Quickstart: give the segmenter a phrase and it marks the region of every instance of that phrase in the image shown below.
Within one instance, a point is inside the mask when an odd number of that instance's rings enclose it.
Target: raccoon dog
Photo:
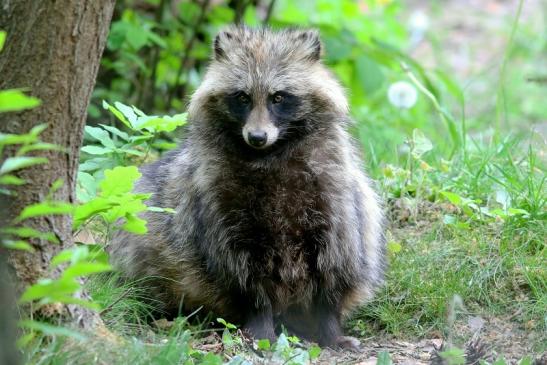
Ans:
[[[155,277],[150,291],[166,310],[194,310],[200,307],[241,326],[252,337],[274,339],[281,325],[296,334],[325,346],[353,347],[358,344],[354,338],[342,336],[341,322],[344,317],[370,297],[383,280],[385,253],[382,231],[382,214],[378,199],[363,171],[363,162],[346,129],[350,121],[347,102],[342,89],[320,60],[321,44],[316,31],[295,29],[278,31],[233,27],[219,33],[214,41],[214,56],[202,83],[191,99],[189,107],[189,126],[181,146],[158,161],[142,168],[143,175],[135,189],[140,192],[153,192],[149,205],[175,208],[176,214],[147,212],[144,216],[148,222],[148,233],[142,237],[120,232],[110,247],[113,263],[129,278]]]

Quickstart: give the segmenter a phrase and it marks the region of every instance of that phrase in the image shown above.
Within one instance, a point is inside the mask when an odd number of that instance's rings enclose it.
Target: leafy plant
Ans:
[[[129,132],[125,132],[114,126],[99,124],[99,127],[85,126],[85,136],[94,143],[86,144],[82,149],[84,159],[79,168],[79,178],[82,183],[89,185],[92,172],[96,178],[102,178],[102,171],[106,168],[112,168],[130,163],[141,162],[147,159],[148,154],[158,149],[168,149],[173,148],[174,144],[158,138],[161,133],[174,131],[178,127],[186,124],[186,113],[177,114],[173,116],[148,116],[134,106],[130,107],[118,102],[113,105],[103,102],[103,107],[111,112],[116,118]],[[80,199],[89,199],[84,195],[80,195]]]

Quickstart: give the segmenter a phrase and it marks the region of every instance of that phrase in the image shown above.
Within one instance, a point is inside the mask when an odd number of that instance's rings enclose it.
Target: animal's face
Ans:
[[[226,109],[232,122],[236,123],[238,129],[241,128],[241,133],[244,141],[250,146],[257,149],[265,149],[273,145],[280,138],[284,138],[291,129],[298,127],[298,119],[305,115],[305,111],[301,110],[302,104],[301,98],[287,90],[280,90],[272,92],[264,92],[248,90],[238,90],[226,95],[222,100],[226,105]]]
[[[190,108],[190,114],[202,112],[203,109],[195,110],[203,106],[217,129],[229,136],[234,143],[240,143],[255,150],[267,151],[308,134],[320,127],[321,116],[330,111],[346,113],[346,101],[339,86],[320,62],[321,45],[316,31],[288,30],[276,32],[266,29],[231,28],[217,35],[214,42],[214,58],[202,84],[194,96]]]

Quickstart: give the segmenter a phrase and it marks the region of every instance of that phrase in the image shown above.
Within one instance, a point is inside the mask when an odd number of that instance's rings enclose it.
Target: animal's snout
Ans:
[[[259,131],[250,131],[248,134],[248,141],[251,146],[259,148],[265,145],[267,141],[267,137],[268,137],[266,132],[261,130],[257,130]]]

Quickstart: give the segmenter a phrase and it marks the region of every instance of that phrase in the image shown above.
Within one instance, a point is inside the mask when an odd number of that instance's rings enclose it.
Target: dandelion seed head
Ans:
[[[394,106],[398,108],[404,109],[408,109],[414,106],[417,101],[417,97],[418,97],[416,88],[411,84],[405,81],[399,81],[394,83],[389,87],[388,92],[388,99],[390,103]]]

